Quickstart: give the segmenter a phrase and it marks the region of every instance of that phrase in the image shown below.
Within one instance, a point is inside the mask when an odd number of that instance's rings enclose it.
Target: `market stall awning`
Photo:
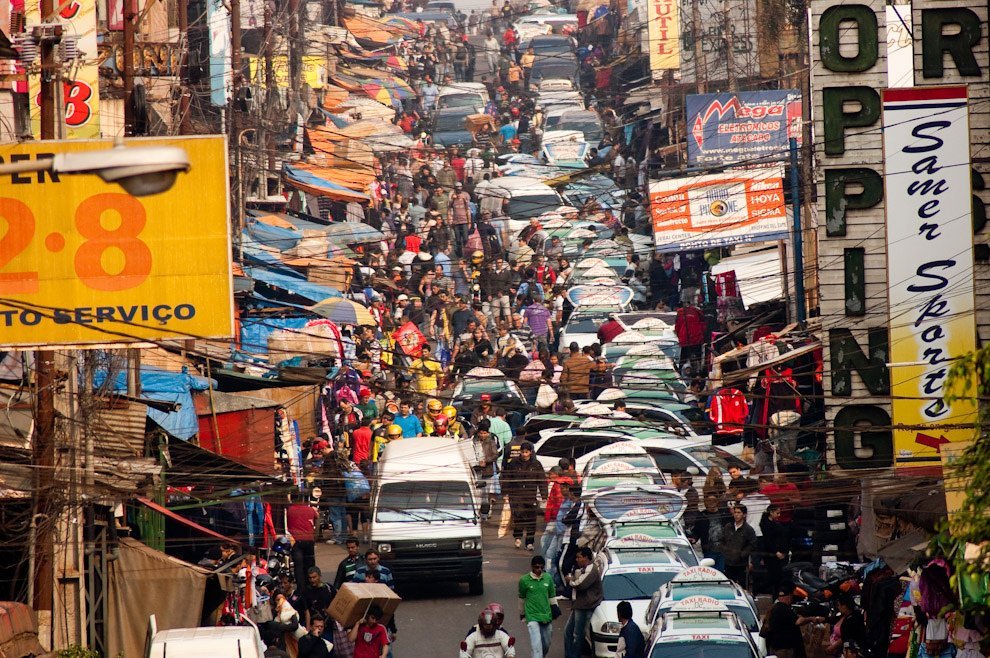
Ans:
[[[328,297],[335,297],[342,296],[340,292],[332,288],[312,283],[305,280],[281,274],[259,267],[245,267],[248,276],[256,281],[285,292],[313,303],[320,301]]]
[[[137,497],[138,501],[147,507],[166,516],[167,517],[197,532],[217,540],[234,544],[239,544],[240,542],[229,538],[210,529],[196,523],[144,497]]]
[[[304,169],[289,165],[283,165],[283,171],[289,183],[296,188],[317,196],[321,196],[347,202],[353,201],[360,202],[370,202],[370,196],[354,190],[332,181],[310,169]]]
[[[232,460],[186,441],[169,441],[167,450],[171,466],[165,471],[169,485],[173,487],[188,487],[199,488],[207,484],[212,489],[227,489],[244,488],[254,483],[284,484],[270,474],[261,473],[241,463]],[[232,398],[232,393],[218,395],[216,391],[215,397]],[[204,474],[209,474],[209,478],[204,478]]]
[[[332,167],[309,163],[293,165],[295,169],[311,173],[322,179],[353,191],[366,189],[374,181],[375,175],[373,169],[369,167]],[[369,199],[366,194],[365,200]]]
[[[364,15],[357,14],[341,18],[341,23],[358,41],[378,45],[387,45],[407,36],[412,37],[416,35],[415,31],[401,25],[392,24]]]

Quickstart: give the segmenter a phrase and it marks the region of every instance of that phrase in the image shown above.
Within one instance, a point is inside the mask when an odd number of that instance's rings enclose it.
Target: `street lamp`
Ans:
[[[53,156],[0,165],[0,175],[7,174],[47,171],[57,174],[95,174],[107,183],[116,183],[130,194],[137,197],[158,194],[166,191],[172,187],[179,172],[187,172],[190,167],[188,155],[182,148],[166,146],[144,147],[124,147],[119,145],[111,149],[94,151],[61,153]]]

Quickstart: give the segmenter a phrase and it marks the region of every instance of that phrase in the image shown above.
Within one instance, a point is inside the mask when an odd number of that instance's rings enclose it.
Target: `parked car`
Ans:
[[[706,596],[691,596],[673,605],[659,617],[654,625],[651,640],[647,654],[652,658],[682,658],[686,656],[705,656],[713,658],[762,658],[760,650],[754,642],[746,625],[721,602]]]
[[[477,113],[477,109],[473,107],[452,107],[437,110],[434,114],[432,125],[432,142],[435,147],[456,147],[469,148],[472,144],[472,133],[466,129],[466,117]]]
[[[651,628],[659,616],[672,609],[677,602],[692,596],[701,596],[710,597],[723,603],[729,611],[736,615],[749,631],[754,642],[760,650],[761,655],[765,655],[767,650],[765,640],[759,635],[761,624],[755,601],[749,593],[722,573],[710,566],[698,566],[688,568],[678,574],[653,595],[646,614],[646,628]]]

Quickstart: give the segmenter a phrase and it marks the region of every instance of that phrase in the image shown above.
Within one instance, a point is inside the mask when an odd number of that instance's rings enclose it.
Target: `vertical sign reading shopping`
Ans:
[[[941,445],[973,440],[976,404],[966,401],[945,404],[946,380],[952,360],[976,349],[974,273],[968,100],[966,87],[891,88],[883,91],[883,147],[885,163],[887,253],[898,255],[888,259],[890,338],[892,413],[894,432],[895,465],[902,467],[939,465]]]
[[[62,93],[64,112],[65,139],[88,139],[97,138],[101,136],[99,113],[99,64],[97,46],[96,4],[94,0],[67,0],[56,4],[58,20],[63,25],[63,43],[59,46],[57,58],[63,72],[74,72],[73,79],[63,78]],[[33,74],[30,78],[29,92],[31,101],[32,133],[40,137],[40,77]],[[25,4],[26,16],[28,27],[41,24],[40,0],[29,0]]]
[[[648,32],[650,48],[650,65],[653,79],[661,78],[664,71],[680,69],[680,46],[679,13],[678,0],[648,0]]]

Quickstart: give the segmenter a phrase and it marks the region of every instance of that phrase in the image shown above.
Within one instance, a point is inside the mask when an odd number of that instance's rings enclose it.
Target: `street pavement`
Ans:
[[[403,600],[397,611],[396,619],[398,634],[394,650],[394,658],[453,658],[459,649],[459,644],[483,608],[490,602],[500,602],[506,610],[505,628],[516,637],[517,658],[529,658],[532,654],[525,627],[518,619],[517,586],[519,577],[528,570],[532,553],[512,547],[511,536],[499,539],[497,535],[497,522],[489,521],[483,529],[485,590],[484,596],[470,596],[465,584],[425,582],[419,585],[400,588],[399,593]],[[345,554],[343,547],[320,544],[316,547],[317,563],[328,581],[332,579],[338,564]],[[563,658],[563,631],[569,605],[565,601],[562,606],[563,614],[554,624],[552,644],[547,658]]]

